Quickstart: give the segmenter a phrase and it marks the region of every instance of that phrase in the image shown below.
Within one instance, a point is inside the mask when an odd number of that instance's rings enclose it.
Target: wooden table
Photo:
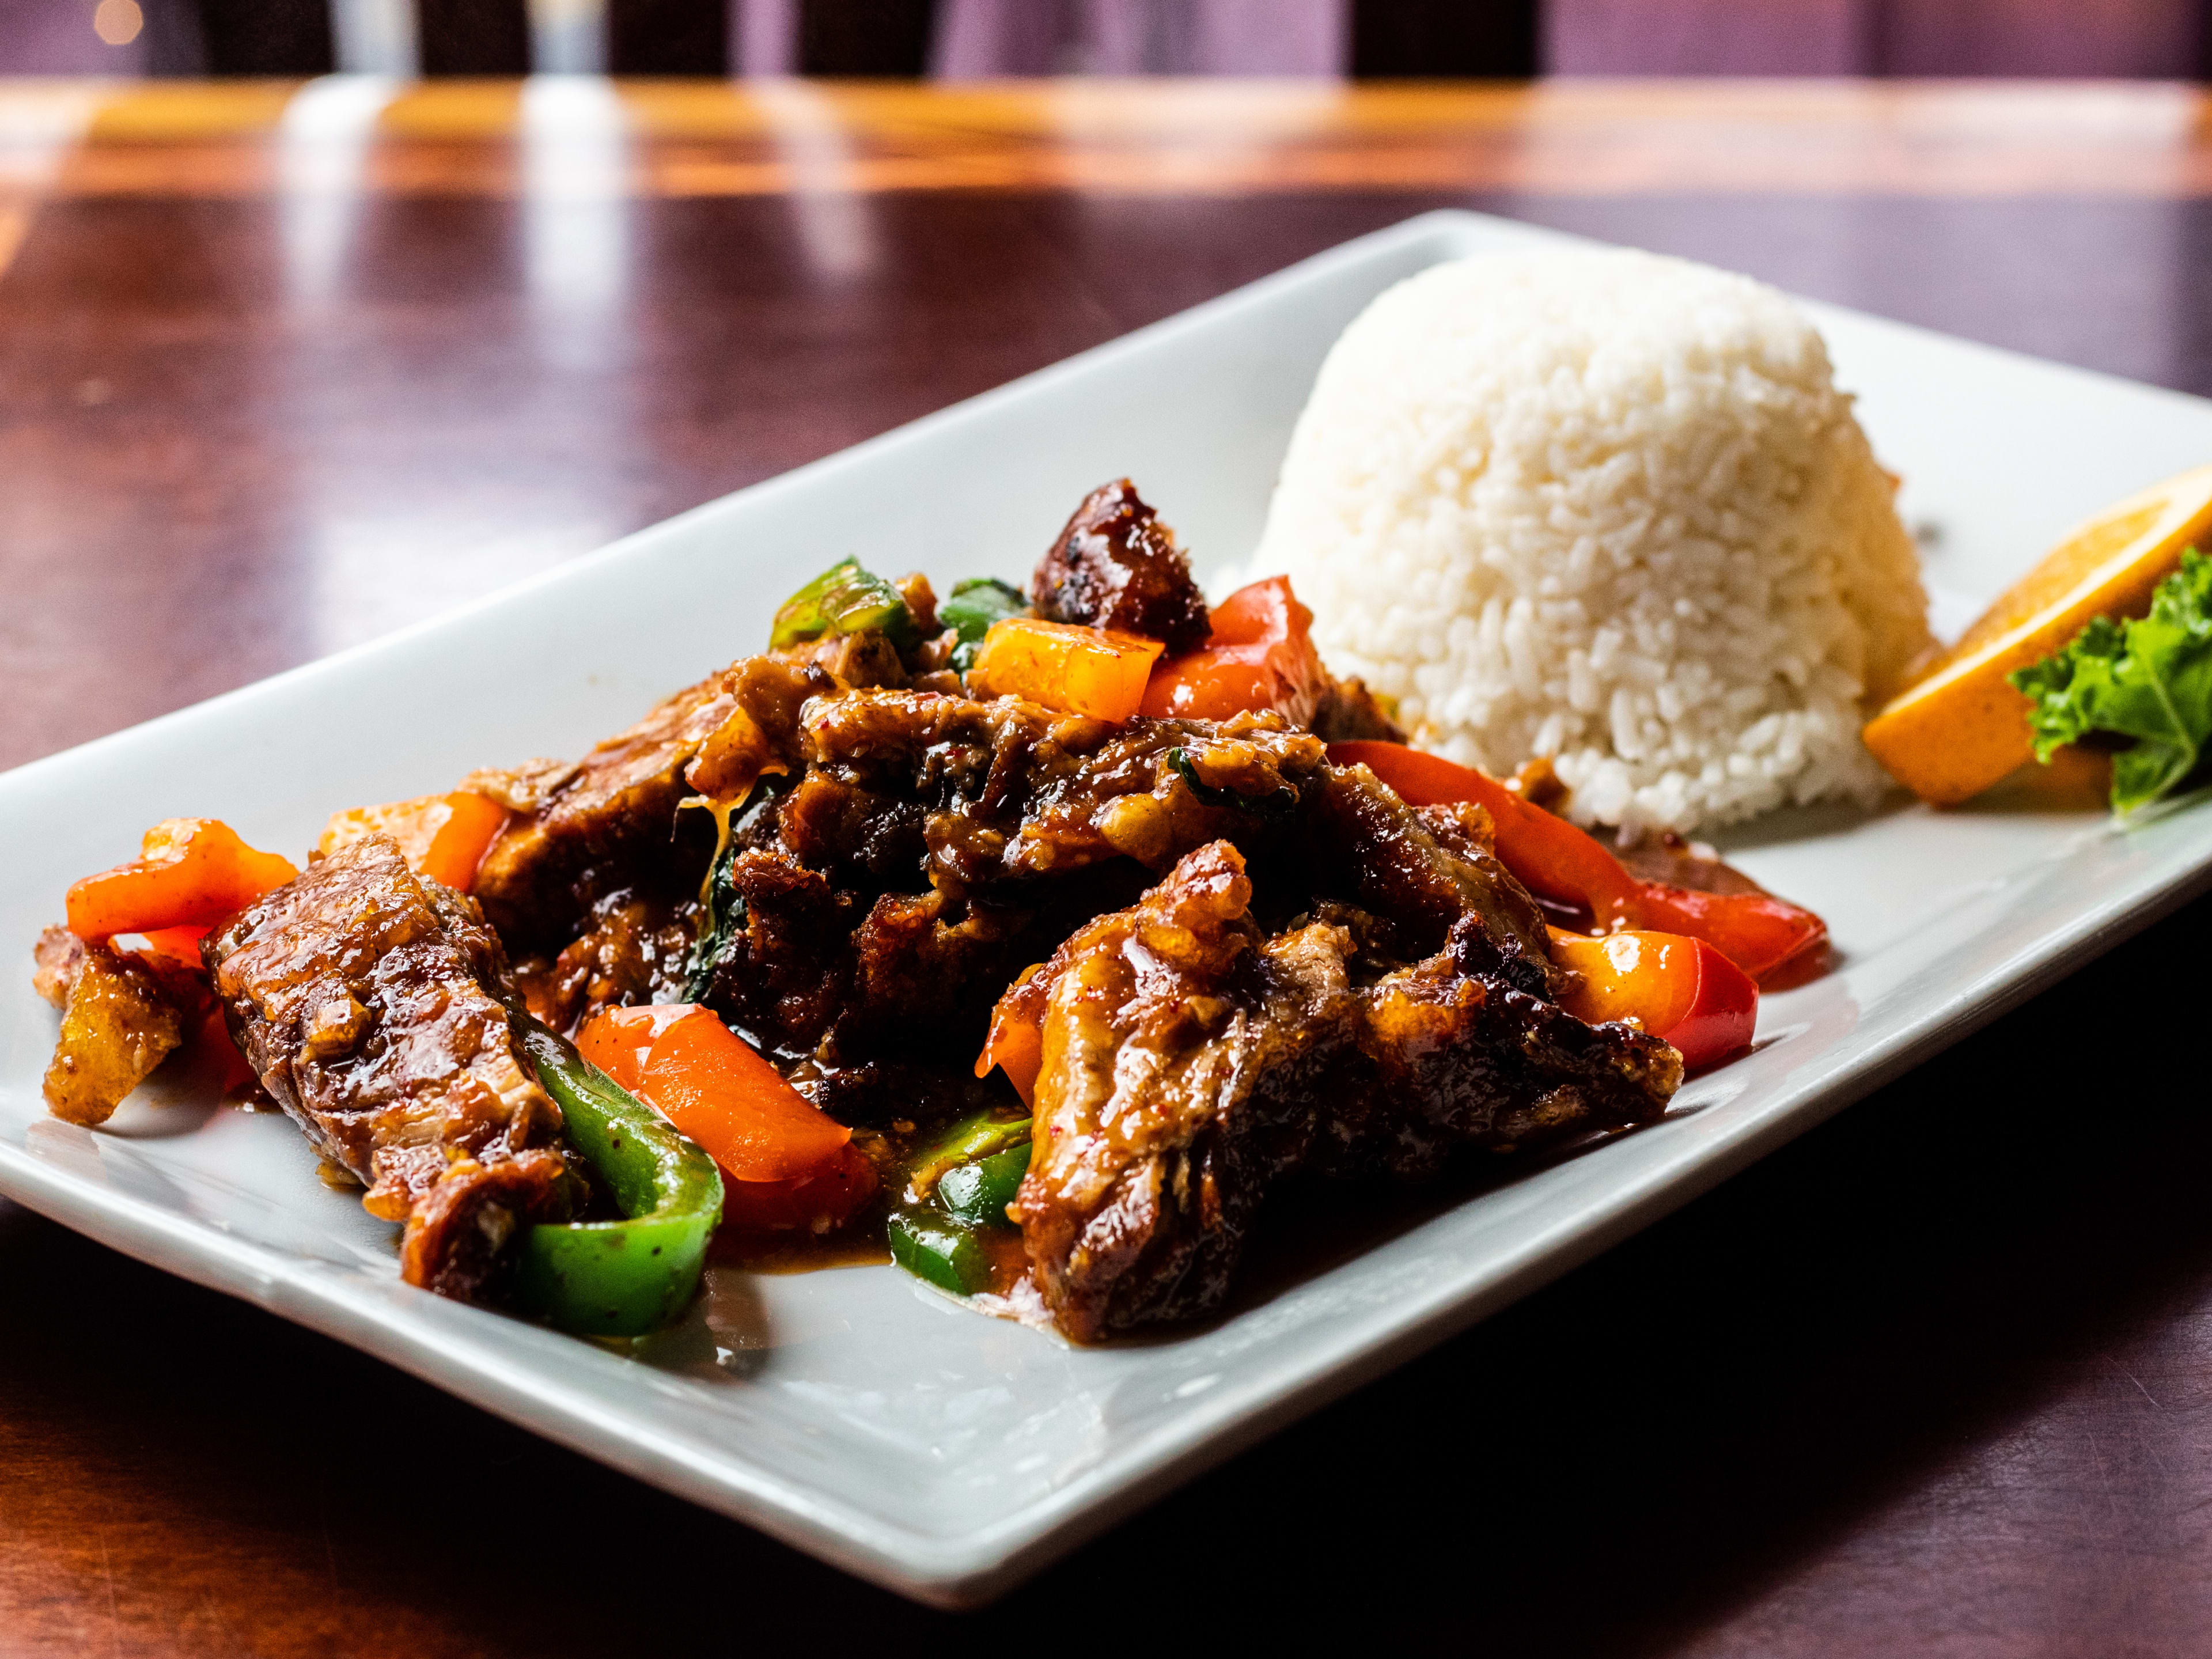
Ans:
[[[1519,89],[1085,85],[975,91],[576,82],[0,88],[0,765],[22,762],[392,629],[1431,205],[1464,204],[1735,265],[1806,293],[2198,392],[2212,392],[2212,151],[2198,95],[2167,87],[1593,86]],[[961,1632],[1002,1649],[1074,1621],[1237,1644],[1274,1616],[1350,1620],[1359,1645],[1560,1652],[2070,1654],[2203,1651],[2212,1619],[2212,1128],[2199,1051],[2211,902],[2189,908],[1589,1267],[1163,1501]],[[141,1267],[0,1200],[0,1654],[693,1653],[949,1636],[954,1625],[493,1420],[343,1347]]]

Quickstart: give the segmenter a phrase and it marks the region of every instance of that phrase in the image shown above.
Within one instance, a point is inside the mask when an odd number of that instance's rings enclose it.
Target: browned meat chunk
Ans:
[[[185,992],[137,955],[116,952],[105,944],[87,944],[58,926],[46,928],[34,950],[34,986],[41,995],[64,1010],[57,1044],[44,1080],[43,1093],[52,1113],[67,1121],[87,1126],[100,1125],[183,1039]]]
[[[1522,988],[1540,995],[1549,988],[1550,963],[1543,915],[1535,902],[1490,852],[1492,832],[1487,816],[1476,805],[1411,809],[1364,766],[1329,769],[1327,789],[1317,795],[1312,825],[1310,884],[1317,893],[1347,902],[1395,924],[1405,957],[1423,956],[1442,949],[1451,928],[1464,914],[1478,914]]]
[[[1316,735],[1327,743],[1358,740],[1370,740],[1404,743],[1407,735],[1396,721],[1389,702],[1370,690],[1360,678],[1331,679],[1308,724]]]
[[[1243,846],[1276,839],[1326,769],[1323,744],[1273,715],[1242,715],[1225,722],[1138,720],[1120,725],[1066,716],[1011,698],[982,702],[925,693],[878,692],[814,700],[802,711],[800,750],[815,772],[869,791],[876,805],[859,811],[815,850],[868,842],[885,816],[916,801],[939,803],[920,812],[919,838],[932,879],[958,891],[1030,880],[1117,857],[1128,857],[1158,872],[1194,848],[1223,837]]]
[[[527,774],[502,791],[497,779],[480,773],[469,781],[520,811],[487,851],[477,873],[474,893],[503,938],[516,949],[565,945],[599,898],[662,874],[677,854],[678,805],[689,793],[683,776],[685,767],[736,710],[738,704],[719,674],[665,701],[635,726],[599,745],[572,769]],[[691,865],[703,863],[703,853],[694,851]]]
[[[1048,620],[1120,630],[1164,641],[1170,655],[1203,646],[1210,633],[1208,611],[1185,554],[1170,531],[1125,478],[1101,486],[1085,499],[1035,573],[1030,595],[1038,615]]]
[[[1474,908],[1459,917],[1437,954],[1405,969],[1362,961],[1361,929],[1322,919],[1265,938],[1249,916],[1254,888],[1237,850],[1223,842],[1193,853],[1135,906],[1079,929],[1048,964],[1036,1152],[1015,1206],[1035,1279],[1061,1328],[1079,1340],[1211,1310],[1223,1299],[1250,1219],[1270,1186],[1288,1170],[1430,1175],[1458,1146],[1518,1149],[1656,1118],[1680,1080],[1680,1057],[1664,1044],[1625,1026],[1588,1027],[1501,975],[1508,961]]]
[[[986,702],[918,691],[870,691],[813,698],[800,711],[795,748],[804,772],[775,782],[738,821],[726,882],[741,917],[705,987],[705,1001],[782,1054],[846,1065],[886,1057],[971,1060],[994,999],[1010,981],[1091,915],[1123,906],[1182,853],[1225,838],[1260,854],[1287,845],[1302,793],[1319,789],[1325,763],[1322,744],[1269,715],[1223,724],[1137,720],[1123,726],[1068,718],[1011,699]]]
[[[595,907],[585,932],[551,959],[515,963],[514,977],[533,1015],[557,1030],[571,1030],[605,1007],[682,1000],[693,929],[678,908],[625,890],[610,895]]]
[[[524,1221],[562,1218],[569,1198],[558,1111],[520,1055],[500,993],[507,972],[500,944],[471,901],[411,872],[394,842],[375,834],[338,850],[240,914],[204,947],[234,1034],[263,1084],[322,1154],[368,1186],[363,1205],[382,1218],[408,1222],[402,1262],[409,1281],[450,1294],[475,1297],[489,1290],[503,1243]]]

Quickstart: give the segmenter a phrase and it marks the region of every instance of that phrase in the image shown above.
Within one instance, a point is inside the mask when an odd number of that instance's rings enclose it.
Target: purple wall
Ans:
[[[2192,77],[2199,73],[2201,0],[1549,0],[1545,8],[1547,69],[1562,75],[1840,75]]]

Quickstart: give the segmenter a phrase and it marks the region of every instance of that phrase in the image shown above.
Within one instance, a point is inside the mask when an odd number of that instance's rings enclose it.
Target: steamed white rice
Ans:
[[[1315,635],[1329,665],[1395,698],[1416,742],[1462,763],[1507,775],[1534,757],[1550,757],[1581,821],[1690,831],[1790,803],[1880,793],[1885,779],[1857,737],[1864,714],[1929,642],[1914,549],[1815,329],[1781,294],[1750,279],[1658,255],[1607,251],[1483,255],[1431,268],[1376,298],[1331,349],[1289,447],[1256,562],[1256,574],[1285,573],[1316,616]]]

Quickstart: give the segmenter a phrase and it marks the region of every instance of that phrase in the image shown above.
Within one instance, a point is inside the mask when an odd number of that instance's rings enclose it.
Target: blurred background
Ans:
[[[1364,78],[1616,75],[2202,77],[2212,73],[2212,0],[0,0],[0,75],[303,76],[339,71],[434,76],[603,71],[628,75],[810,75],[947,79],[1063,74],[1348,76]]]

